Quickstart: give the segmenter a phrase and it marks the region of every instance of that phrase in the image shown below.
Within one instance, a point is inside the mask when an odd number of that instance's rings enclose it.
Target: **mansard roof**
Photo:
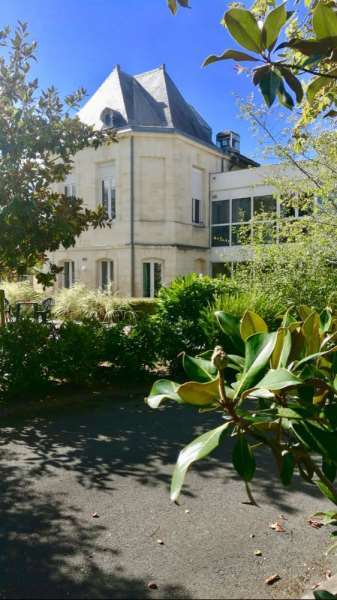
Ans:
[[[111,126],[120,129],[124,127],[176,130],[186,134],[209,144],[212,143],[212,131],[210,127],[194,108],[185,100],[172,80],[167,73],[164,64],[156,69],[133,76],[126,73],[117,65],[109,76],[79,112],[79,116],[82,121],[98,128],[104,127],[105,116],[110,114]],[[105,126],[110,122],[106,120]]]

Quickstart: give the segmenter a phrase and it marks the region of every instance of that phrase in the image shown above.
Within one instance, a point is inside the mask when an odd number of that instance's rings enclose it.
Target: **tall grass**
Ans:
[[[43,292],[36,290],[33,286],[29,281],[17,282],[2,281],[0,284],[0,289],[4,289],[6,298],[13,307],[17,302],[38,301],[42,300],[46,296]]]
[[[121,299],[107,292],[103,292],[100,290],[92,290],[80,284],[76,284],[71,289],[63,289],[57,292],[55,296],[55,304],[53,310],[53,315],[58,319],[80,321],[90,319],[95,319],[108,322],[116,322],[128,316],[132,320],[133,316],[133,312],[127,300]]]

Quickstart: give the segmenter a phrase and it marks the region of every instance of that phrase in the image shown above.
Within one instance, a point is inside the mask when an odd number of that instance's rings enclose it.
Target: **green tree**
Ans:
[[[336,2],[328,0],[304,0],[304,2],[285,2],[277,6],[275,0],[256,0],[251,9],[247,10],[238,3],[226,11],[221,22],[239,46],[239,49],[228,49],[219,55],[210,55],[204,62],[204,66],[220,61],[229,60],[254,64],[252,71],[252,83],[259,88],[268,107],[277,100],[288,109],[293,109],[296,104],[301,106],[301,124],[309,122],[320,116],[337,117],[337,19]],[[177,0],[168,0],[168,4],[174,15],[177,10]],[[188,8],[188,1],[178,0],[180,6]]]
[[[103,227],[106,223],[106,216],[102,207],[94,211],[84,208],[82,199],[75,197],[68,197],[54,191],[53,186],[64,179],[71,172],[74,154],[86,147],[96,148],[107,141],[114,140],[114,132],[97,131],[81,122],[73,115],[85,93],[82,88],[62,100],[54,87],[40,92],[37,79],[30,77],[31,66],[35,58],[36,42],[30,42],[26,24],[19,22],[14,32],[7,27],[0,32],[0,44],[3,50],[0,61],[0,277],[16,276],[36,269],[38,280],[46,286],[52,281],[59,269],[56,265],[49,263],[48,273],[38,270],[48,259],[48,252],[56,250],[62,245],[67,248],[75,244],[76,238],[90,227]]]

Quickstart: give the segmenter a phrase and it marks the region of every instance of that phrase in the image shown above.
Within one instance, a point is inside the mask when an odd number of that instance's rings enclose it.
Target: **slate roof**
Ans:
[[[101,129],[104,125],[104,115],[110,111],[113,116],[113,126],[119,129],[124,127],[145,128],[158,128],[168,130],[174,129],[212,145],[212,131],[210,127],[194,108],[185,100],[172,80],[167,73],[164,64],[156,69],[133,76],[126,73],[117,65],[112,72],[79,112],[79,116],[82,121]]]

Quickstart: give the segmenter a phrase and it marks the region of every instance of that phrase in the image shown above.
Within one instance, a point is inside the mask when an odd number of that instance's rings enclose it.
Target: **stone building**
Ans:
[[[128,75],[117,66],[80,111],[79,116],[81,120],[98,128],[116,128],[118,142],[98,149],[85,149],[76,155],[72,173],[58,191],[83,198],[85,206],[93,208],[100,204],[104,205],[112,222],[111,227],[82,233],[75,247],[68,249],[61,249],[51,255],[53,261],[64,267],[57,283],[58,287],[69,287],[78,281],[92,288],[111,286],[113,290],[123,296],[153,296],[161,284],[166,284],[176,276],[194,272],[206,274],[216,271],[224,257],[212,245],[214,230],[211,212],[216,188],[224,185],[224,179],[217,185],[216,174],[231,176],[230,181],[240,179],[242,172],[249,173],[248,167],[258,167],[257,163],[240,154],[240,138],[232,132],[217,134],[217,143],[213,144],[211,128],[193,107],[185,101],[163,66],[135,76]],[[211,266],[213,262],[218,264],[217,268]]]

